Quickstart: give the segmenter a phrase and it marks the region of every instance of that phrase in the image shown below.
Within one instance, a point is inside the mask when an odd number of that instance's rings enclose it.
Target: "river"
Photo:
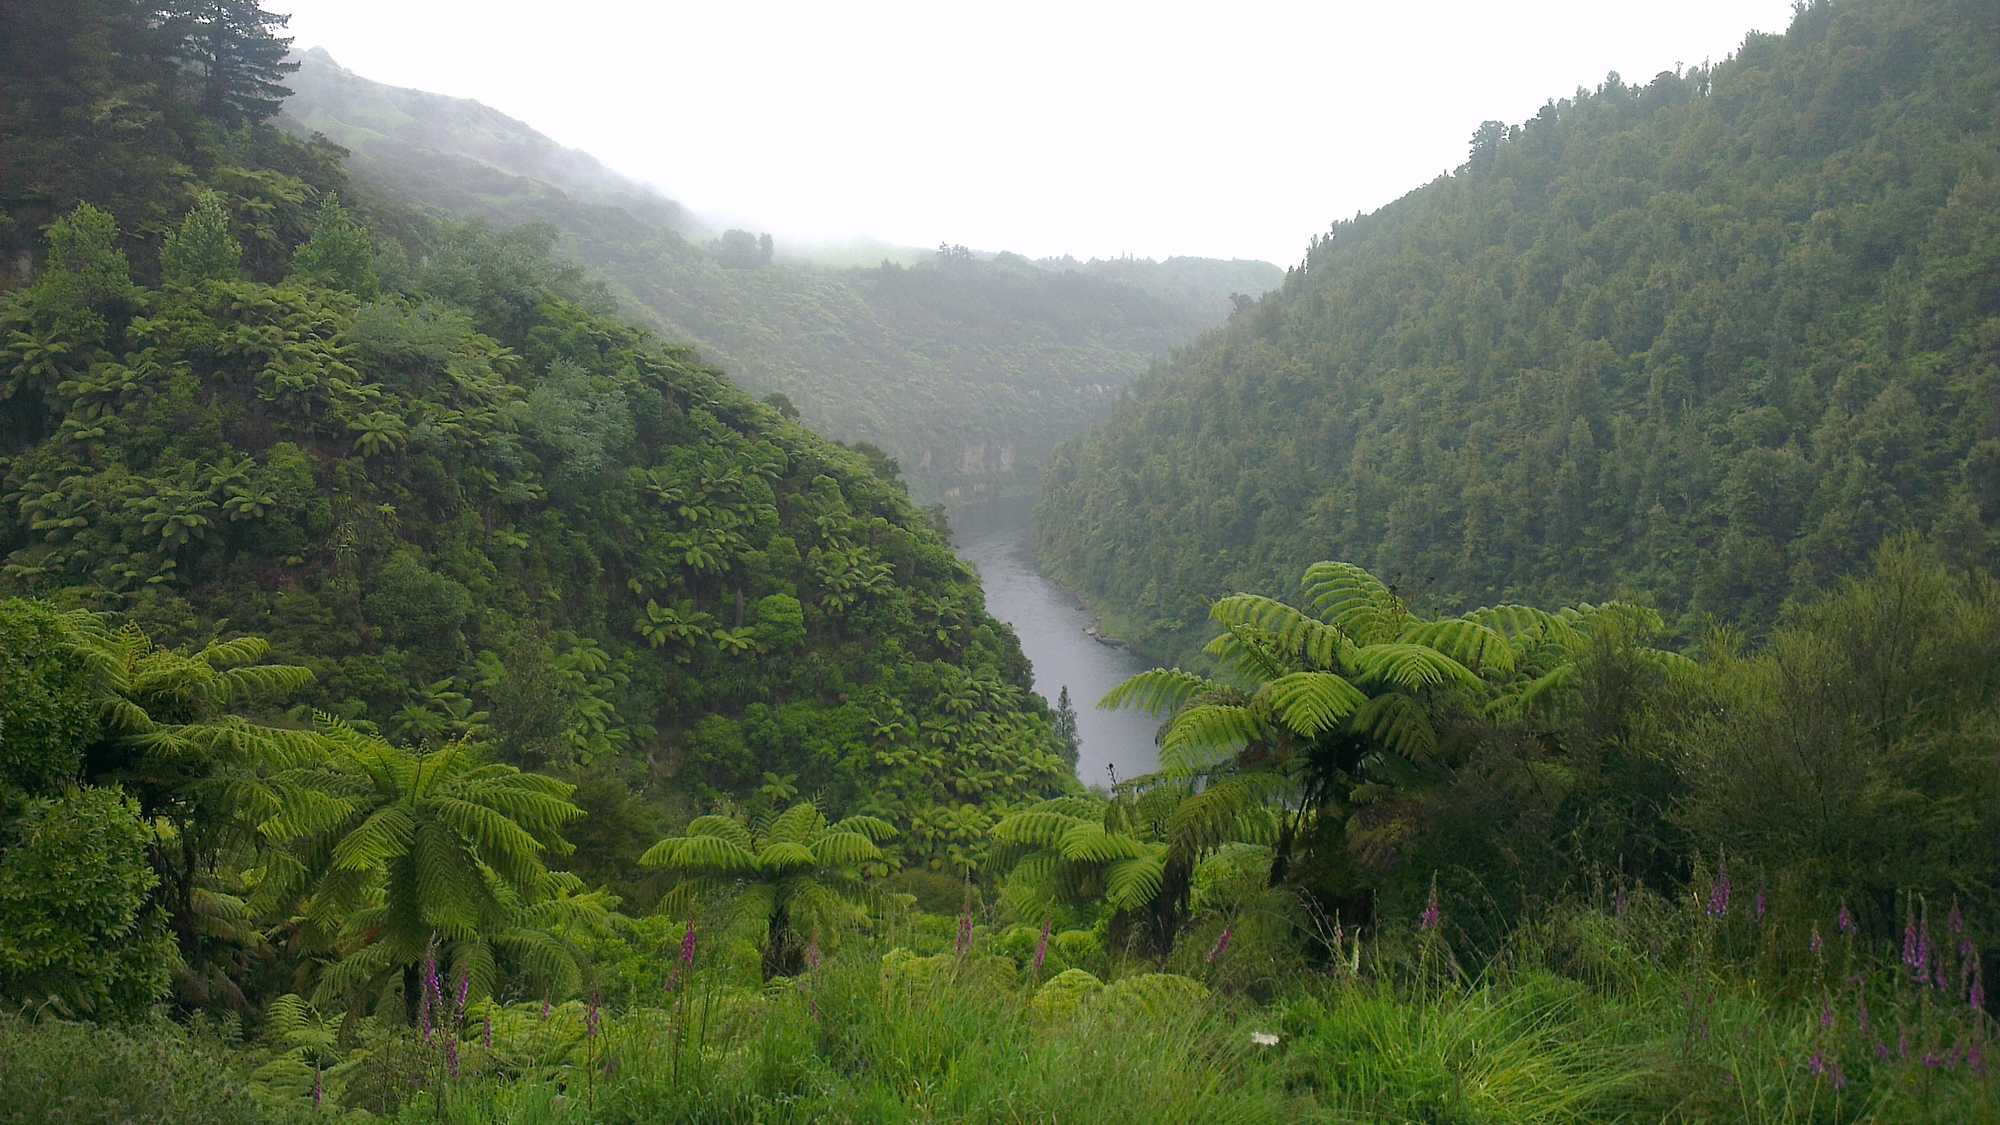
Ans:
[[[1012,626],[1034,670],[1034,689],[1053,705],[1066,684],[1077,714],[1080,740],[1078,775],[1087,785],[1100,786],[1109,781],[1108,767],[1115,767],[1118,779],[1150,772],[1157,766],[1156,720],[1139,711],[1101,711],[1095,704],[1111,689],[1146,666],[1127,651],[1092,640],[1083,631],[1092,619],[1075,598],[1037,572],[1030,548],[1030,532],[1027,524],[1010,521],[981,527],[959,534],[958,554],[979,573],[989,613]]]

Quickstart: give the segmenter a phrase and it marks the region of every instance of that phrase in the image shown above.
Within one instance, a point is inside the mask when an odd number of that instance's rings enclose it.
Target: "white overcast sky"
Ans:
[[[1030,254],[1257,257],[1287,265],[1332,221],[1381,206],[1460,162],[1480,120],[1517,121],[1615,69],[1629,82],[1732,53],[1748,30],[1782,31],[1791,0],[1432,0],[1428,2],[1058,2],[784,3],[738,0],[701,4],[645,0],[267,0],[266,7],[291,14],[296,48],[324,47],[344,66],[374,80],[480,100],[704,212],[728,214],[783,236],[873,236],[922,247],[945,241]]]

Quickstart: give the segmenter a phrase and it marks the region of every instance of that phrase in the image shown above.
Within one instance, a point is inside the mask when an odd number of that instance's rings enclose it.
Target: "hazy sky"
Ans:
[[[1031,254],[1256,256],[1287,265],[1333,220],[1376,208],[1463,161],[1469,137],[1484,118],[1515,122],[1614,69],[1636,84],[1667,68],[1725,57],[1750,29],[1783,30],[1791,0],[1499,0],[1365,3],[1173,2],[838,3],[449,0],[268,0],[267,7],[290,13],[298,47],[324,46],[345,67],[380,81],[480,100],[701,210],[744,217],[782,237],[868,235],[925,247],[943,240]]]

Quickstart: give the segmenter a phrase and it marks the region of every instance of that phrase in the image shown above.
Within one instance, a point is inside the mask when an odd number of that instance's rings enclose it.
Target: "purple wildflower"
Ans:
[[[1707,906],[1707,912],[1711,917],[1720,918],[1726,916],[1731,892],[1731,883],[1726,866],[1726,857],[1719,855],[1716,871]]]
[[[1913,969],[1918,965],[1918,927],[1914,911],[1906,914],[1906,924],[1903,945],[1902,958],[1905,965]]]
[[[1834,1013],[1829,1002],[1823,1002],[1822,1012],[1820,1016],[1819,1024],[1822,1030],[1829,1030],[1833,1028],[1835,1021]]]
[[[1875,1044],[1874,1050],[1878,1060],[1886,1061],[1890,1056],[1890,1050],[1884,1042],[1877,1040]]]
[[[494,1039],[493,1022],[490,1014],[483,1019],[482,1042],[484,1048],[490,1051],[493,1046]]]
[[[459,1063],[458,1042],[456,1034],[449,1034],[444,1036],[444,1051],[449,1077],[455,1080],[460,1074]]]
[[[469,996],[470,981],[468,972],[462,972],[459,980],[455,998],[456,1012],[461,1018],[465,1011]]]
[[[686,925],[680,946],[680,961],[682,966],[691,968],[694,963],[697,945],[697,938],[694,920],[690,918]]]
[[[955,956],[964,957],[971,949],[973,938],[973,923],[971,907],[968,903],[959,918],[957,933],[954,946]]]
[[[1043,967],[1048,949],[1052,927],[1052,917],[1044,921],[1032,960],[1031,974],[1038,975]]]
[[[1816,1048],[1809,1059],[1808,1068],[1810,1073],[1817,1077],[1826,1074],[1826,1062],[1822,1049]]]
[[[1922,1065],[1928,1069],[1938,1069],[1944,1064],[1945,1060],[1937,1051],[1927,1051],[1922,1058]]]
[[[1948,990],[1950,984],[1944,958],[1940,956],[1935,961],[1933,968],[1933,984],[1941,992]]]
[[[1839,908],[1836,919],[1836,925],[1839,932],[1844,935],[1854,933],[1856,929],[1856,924],[1847,904],[1843,901]]]
[[[1809,951],[1815,955],[1820,954],[1823,948],[1823,940],[1816,923],[1813,923],[1809,938]]]
[[[1985,1007],[1986,998],[1983,986],[1983,972],[1975,970],[1968,992],[1968,1005],[1975,1012],[1982,1011]]]
[[[1432,878],[1429,893],[1424,911],[1420,917],[1420,929],[1426,931],[1436,930],[1440,921],[1440,906],[1435,873]]]
[[[1954,936],[1962,934],[1965,929],[1965,922],[1958,902],[1955,898],[1947,920],[1948,932]]]
[[[312,1094],[312,1099],[315,1109],[322,1108],[324,1100],[324,1093],[321,1073],[316,1066]]]
[[[1212,965],[1227,952],[1233,932],[1233,925],[1226,925],[1214,946],[1207,956],[1206,960],[1208,964]]]
[[[540,1012],[540,1020],[545,1023],[551,1015],[551,1004],[549,999],[545,996]]]
[[[597,995],[593,994],[587,1004],[585,1016],[585,1030],[587,1039],[593,1039],[597,1036],[601,1023],[601,1008]]]

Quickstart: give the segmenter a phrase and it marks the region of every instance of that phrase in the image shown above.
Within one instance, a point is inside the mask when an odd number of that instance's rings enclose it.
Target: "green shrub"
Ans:
[[[72,789],[57,799],[32,799],[20,817],[6,829],[5,850],[0,852],[0,997],[32,1005],[48,1004],[64,1015],[127,1019],[143,1012],[166,994],[173,950],[157,912],[147,905],[148,894],[159,881],[145,853],[151,835],[139,820],[137,806],[115,788]]]
[[[172,1123],[178,1125],[247,1125],[296,1119],[257,1102],[244,1078],[233,1070],[220,1044],[196,1039],[180,1028],[164,1022],[123,1028],[108,1028],[50,1020],[36,1022],[12,1015],[0,1015],[0,1121],[31,1122],[41,1125],[108,1125],[112,1123]]]

